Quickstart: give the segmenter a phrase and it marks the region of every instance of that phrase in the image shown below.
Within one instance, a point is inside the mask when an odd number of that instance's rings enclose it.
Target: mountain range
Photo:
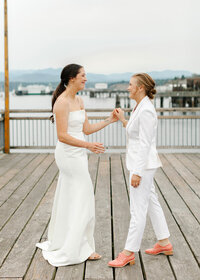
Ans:
[[[61,68],[53,69],[55,68],[46,68],[48,69],[32,70],[11,70],[9,74],[10,83],[11,82],[16,82],[37,83],[44,83],[59,82],[60,78]],[[103,74],[101,74],[87,73],[87,78],[88,82],[96,83],[97,82],[104,82],[108,83],[110,82],[129,81],[129,80],[133,73],[127,72],[123,73]],[[185,77],[189,77],[193,75],[190,71],[180,70],[165,70],[163,71],[156,71],[148,72],[149,75],[154,79],[172,79],[175,77],[181,77],[183,74]],[[4,81],[4,73],[0,71],[0,81]]]

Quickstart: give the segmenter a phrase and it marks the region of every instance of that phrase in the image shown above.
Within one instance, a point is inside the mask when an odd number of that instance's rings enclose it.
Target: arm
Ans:
[[[142,111],[139,117],[139,143],[140,143],[138,152],[137,161],[137,167],[133,170],[132,171],[134,175],[137,175],[141,177],[145,168],[147,162],[151,144],[154,136],[154,131],[156,123],[156,119],[154,114],[152,111],[148,110],[143,110],[145,111]]]
[[[115,111],[111,112],[110,116],[104,120],[100,122],[94,124],[90,124],[88,120],[87,113],[85,113],[85,121],[83,127],[83,132],[87,135],[91,134],[98,131],[102,129],[108,125],[119,120],[118,119],[115,115],[114,112]],[[83,98],[79,97],[80,105],[81,103],[81,108],[84,108],[84,104],[82,99]]]
[[[104,152],[104,148],[102,144],[100,143],[92,143],[77,139],[78,138],[73,137],[67,133],[69,112],[69,104],[63,99],[61,99],[56,102],[54,112],[56,116],[56,124],[58,140],[66,144],[79,147],[86,148],[92,151],[92,152],[99,153]]]
[[[112,123],[117,121],[118,119],[114,116],[113,111],[110,116],[104,120],[100,122],[94,124],[90,124],[88,120],[87,114],[85,113],[86,114],[85,121],[83,127],[83,132],[87,135],[91,134],[98,131],[102,129],[108,125]]]

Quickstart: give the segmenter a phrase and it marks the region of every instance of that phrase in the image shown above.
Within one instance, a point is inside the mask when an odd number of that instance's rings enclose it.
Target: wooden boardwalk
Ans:
[[[55,163],[53,154],[0,154],[0,279],[9,280],[31,279],[38,280],[80,280],[84,279],[91,280],[102,279],[131,280],[141,280],[145,279],[152,280],[168,280],[179,279],[196,280],[200,279],[200,273],[199,269],[200,257],[200,154],[160,154],[164,166],[156,172],[155,182],[159,199],[165,213],[171,235],[170,239],[174,247],[174,256],[167,257],[163,255],[151,256],[144,254],[144,249],[153,245],[156,241],[151,225],[148,219],[140,253],[136,255],[136,263],[133,267],[127,266],[121,269],[112,269],[107,266],[107,262],[117,255],[123,248],[127,234],[130,219],[129,210],[128,173],[125,167],[124,154],[106,154],[99,156],[90,153],[89,160],[89,168],[94,186],[96,201],[96,227],[95,231],[96,251],[103,255],[102,260],[93,262],[89,261],[78,265],[55,268],[42,258],[41,250],[35,247],[36,243],[47,238],[47,232],[58,175],[58,171]]]

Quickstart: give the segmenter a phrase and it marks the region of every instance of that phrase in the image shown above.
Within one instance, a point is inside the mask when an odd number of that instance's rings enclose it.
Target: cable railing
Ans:
[[[10,149],[54,149],[57,141],[56,130],[56,125],[50,122],[49,117],[51,114],[50,110],[10,110]],[[200,108],[157,108],[158,118],[157,143],[157,148],[200,148]],[[113,149],[121,149],[126,147],[126,134],[121,122],[116,122],[95,133],[85,136],[86,140],[94,142],[102,142],[105,147]],[[95,123],[108,117],[112,109],[86,109],[90,123]],[[0,149],[3,150],[4,136],[3,124],[4,122],[4,112],[0,111]],[[124,109],[127,120],[130,114],[131,109]]]

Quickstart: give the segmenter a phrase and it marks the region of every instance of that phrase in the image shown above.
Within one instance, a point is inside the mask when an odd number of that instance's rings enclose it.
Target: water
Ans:
[[[186,146],[196,146],[200,144],[200,119],[169,120],[164,119],[159,120],[157,145],[162,146],[170,146],[175,145]],[[17,123],[15,120],[12,120],[10,125],[11,129],[11,145],[46,145],[54,146],[56,142],[56,133],[55,126],[53,127],[48,120],[36,123],[35,121],[31,122],[23,120]],[[107,146],[125,146],[126,141],[125,138],[125,131],[120,122],[118,122],[109,126],[102,130],[94,134],[87,136],[88,141],[94,141],[103,142]],[[51,96],[47,95],[19,96],[13,95],[11,92],[10,97],[10,109],[46,109],[51,110]],[[84,103],[86,109],[110,109],[115,108],[115,98],[91,98],[88,96],[82,96]],[[88,116],[97,116],[104,115],[108,116],[110,112],[98,113],[88,113]],[[0,92],[0,110],[4,110],[4,98]],[[170,98],[164,98],[164,107],[171,107]],[[27,113],[15,113],[10,116],[20,116],[27,115]],[[154,101],[156,107],[159,107],[159,100],[158,98]],[[29,115],[40,116],[44,116],[44,114],[38,113],[37,114],[29,113]],[[135,107],[135,101],[131,100],[131,108]],[[121,99],[121,107],[124,107],[124,101]],[[30,135],[26,135],[30,129],[29,126],[31,127]],[[50,116],[50,114],[46,112],[45,116]],[[27,139],[22,139],[25,134]],[[35,133],[31,131],[35,129]],[[49,138],[49,142],[45,140]],[[190,114],[197,114],[195,113],[187,113]],[[169,112],[164,114],[170,114]]]
[[[10,93],[10,97],[9,101],[10,105],[10,109],[47,109],[51,110],[51,98],[53,98],[49,95],[43,95],[19,96],[11,94]],[[91,98],[88,96],[82,96],[84,103],[86,109],[94,109],[98,108],[98,109],[102,108],[103,109],[110,108],[114,108],[115,106],[115,98],[101,98],[95,99],[97,98]],[[0,92],[0,110],[4,110],[4,98]]]

